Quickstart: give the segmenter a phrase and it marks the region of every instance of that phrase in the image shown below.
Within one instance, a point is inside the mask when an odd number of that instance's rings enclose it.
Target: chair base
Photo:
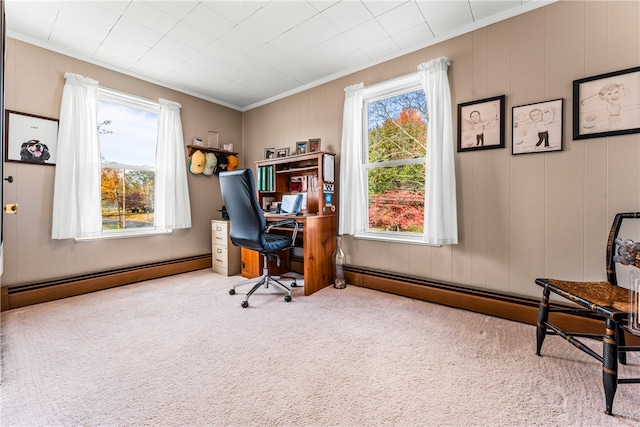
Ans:
[[[241,282],[233,286],[233,288],[229,290],[229,294],[233,295],[236,293],[235,289],[240,286],[252,283],[254,283],[253,287],[249,290],[241,304],[242,308],[247,308],[249,305],[248,301],[250,296],[261,287],[267,288],[271,285],[273,285],[286,293],[284,300],[289,303],[292,300],[291,289],[276,278],[270,275],[268,269],[267,255],[263,254],[264,260],[263,275],[256,279],[251,279],[247,281]],[[296,277],[292,277],[291,287],[297,287]],[[280,279],[282,276],[278,276]]]

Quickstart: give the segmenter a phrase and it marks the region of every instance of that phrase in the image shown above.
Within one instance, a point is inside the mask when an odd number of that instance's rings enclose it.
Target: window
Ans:
[[[101,206],[103,234],[141,231],[155,228],[154,217],[154,203],[156,155],[158,132],[159,104],[106,89],[100,88],[98,92],[98,131],[101,165]]]
[[[425,192],[425,170],[428,114],[425,93],[416,75],[364,89],[363,123],[364,169],[366,174],[367,196],[367,222],[364,237],[386,240],[403,241],[422,241],[424,226]]]

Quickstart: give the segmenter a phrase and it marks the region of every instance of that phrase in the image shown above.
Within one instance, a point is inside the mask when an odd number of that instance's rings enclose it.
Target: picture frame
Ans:
[[[640,133],[640,66],[627,69],[584,78],[573,81],[573,136],[574,140]]]
[[[275,158],[276,149],[274,148],[265,148],[264,151],[264,159],[271,159]]]
[[[289,147],[285,147],[283,148],[277,148],[275,151],[275,158],[279,158],[288,157],[290,152],[290,148]]]
[[[300,142],[296,142],[296,154],[303,154],[307,153],[308,147],[308,141],[298,141]]]
[[[308,152],[317,152],[321,150],[321,138],[315,138],[313,139],[309,139],[308,143]]]
[[[564,104],[564,98],[534,103],[520,106],[512,107],[512,155],[558,151],[563,151],[564,122],[563,120]]]
[[[458,145],[457,152],[463,152],[490,149],[505,148],[505,95],[497,96],[458,104]]]
[[[59,121],[56,119],[14,111],[5,110],[5,161],[45,165],[55,165],[56,161],[58,130]]]

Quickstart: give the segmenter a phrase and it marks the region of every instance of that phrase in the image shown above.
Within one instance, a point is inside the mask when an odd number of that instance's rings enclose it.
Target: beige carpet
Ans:
[[[249,309],[240,308],[241,295],[229,296],[229,284],[237,280],[202,270],[2,313],[3,369],[1,425],[6,426],[60,425],[65,426],[350,426],[640,426],[640,385],[619,385],[614,406],[615,418],[605,415],[600,365],[558,337],[547,337],[542,358],[535,355],[535,327],[351,286],[343,290],[328,288],[306,298],[298,288],[291,303],[285,303],[280,295],[254,294]],[[636,353],[622,371],[640,376],[640,359]]]

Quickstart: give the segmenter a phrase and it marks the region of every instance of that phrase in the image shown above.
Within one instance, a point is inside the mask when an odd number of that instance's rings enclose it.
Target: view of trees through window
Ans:
[[[103,230],[108,230],[150,228],[154,227],[155,158],[157,140],[158,112],[152,112],[117,103],[100,100],[98,111],[98,128],[102,168],[101,173],[101,205]]]
[[[368,226],[371,231],[388,231],[414,233],[422,233],[424,221],[425,177],[425,161],[427,141],[427,126],[428,114],[424,90],[420,89],[372,101],[367,102],[368,145]]]

